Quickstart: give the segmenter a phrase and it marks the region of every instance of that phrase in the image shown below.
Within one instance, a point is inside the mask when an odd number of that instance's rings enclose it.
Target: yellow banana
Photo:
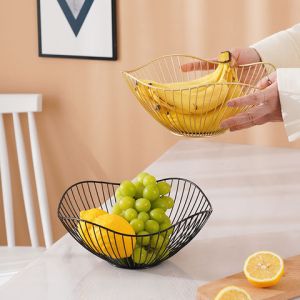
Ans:
[[[228,83],[229,89],[226,99],[226,102],[231,99],[237,98],[238,97],[242,97],[244,94],[243,90],[239,84],[231,84],[229,85]]]
[[[230,67],[230,56],[229,52],[224,52],[219,55],[219,65],[215,71],[199,79],[191,81],[166,84],[158,83],[154,81],[144,80],[142,84],[138,83],[137,88],[140,94],[144,95],[146,98],[166,107],[168,109],[181,113],[186,114],[190,113],[195,114],[201,114],[211,110],[225,102],[229,98],[231,86],[226,84],[228,82],[236,82],[237,80],[235,69]]]
[[[228,87],[225,80],[221,80],[216,84],[210,84],[199,87],[189,88],[184,88],[180,90],[164,90],[160,89],[152,90],[153,94],[156,94],[157,98],[163,100],[161,101],[169,104],[176,112],[188,114],[190,113],[195,114],[202,114],[206,112],[211,110],[217,106],[223,103],[228,93]]]
[[[157,106],[156,109],[159,113],[158,117],[155,118],[166,127],[174,132],[180,133],[184,132],[193,135],[193,134],[198,135],[199,133],[204,134],[211,134],[223,130],[220,126],[221,121],[235,115],[238,112],[236,108],[231,108],[226,106],[226,105],[221,105],[210,111],[200,115],[196,114],[182,114],[175,111],[168,111],[165,107],[161,106]]]

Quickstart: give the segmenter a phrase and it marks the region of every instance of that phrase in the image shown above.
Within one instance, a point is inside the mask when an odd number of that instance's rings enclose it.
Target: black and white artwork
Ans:
[[[116,29],[115,6],[115,0],[38,0],[38,18],[39,40],[39,56],[82,58],[89,59],[101,59],[116,60]]]

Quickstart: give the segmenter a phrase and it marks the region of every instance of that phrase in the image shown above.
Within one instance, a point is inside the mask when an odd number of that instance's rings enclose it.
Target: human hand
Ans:
[[[240,113],[235,116],[222,121],[220,125],[223,128],[228,128],[232,131],[240,130],[251,127],[257,125],[261,125],[268,122],[282,121],[281,107],[280,103],[277,80],[276,72],[272,72],[269,76],[265,76],[258,84],[257,86],[260,90],[252,94],[245,96],[233,99],[227,102],[228,107],[242,107],[252,105],[254,106],[246,111],[247,112]]]
[[[228,128],[232,131],[243,129],[273,121],[282,121],[281,108],[279,97],[276,73],[275,71],[270,75],[265,77],[256,84],[256,82],[252,82],[253,74],[257,71],[255,67],[243,73],[238,71],[239,82],[251,84],[255,84],[260,90],[255,93],[228,101],[227,105],[231,107],[237,107],[254,106],[245,112],[238,114],[235,116],[222,121],[220,125],[223,128]],[[232,60],[234,65],[240,65],[260,62],[261,60],[260,56],[254,48],[236,48],[229,50],[232,55]],[[188,63],[181,66],[181,70],[184,72],[188,72],[196,70],[201,70],[214,69],[216,64],[204,62],[196,62],[194,63]],[[217,61],[217,58],[213,58],[209,61]],[[266,70],[259,75],[267,74]]]

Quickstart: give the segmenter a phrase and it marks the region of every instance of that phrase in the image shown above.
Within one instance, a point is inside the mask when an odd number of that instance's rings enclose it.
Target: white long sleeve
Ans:
[[[263,61],[269,62],[274,64],[278,68],[300,68],[300,24],[298,24],[284,31],[281,31],[270,36],[256,43],[251,46],[257,50],[261,57]]]
[[[281,105],[282,114],[286,131],[290,142],[300,138],[300,68],[282,68],[278,69],[277,68],[278,87]]]
[[[263,61],[273,63],[277,68],[277,75],[278,87],[284,124],[289,141],[293,141],[300,138],[300,24],[298,24],[293,27],[284,31],[279,32],[268,37],[258,42],[251,46],[257,50]]]

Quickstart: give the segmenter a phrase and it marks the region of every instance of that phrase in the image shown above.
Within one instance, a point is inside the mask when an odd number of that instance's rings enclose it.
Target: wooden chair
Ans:
[[[41,219],[44,240],[46,248],[52,244],[52,236],[45,183],[39,145],[34,113],[42,111],[42,96],[37,94],[0,94],[0,167],[2,191],[2,196],[7,244],[0,247],[0,285],[8,280],[21,269],[43,252],[44,247],[39,247],[38,237],[33,206],[33,201],[31,183],[29,176],[28,165],[25,150],[24,135],[21,127],[20,116],[21,113],[26,113],[27,115],[30,144],[33,166],[36,191]],[[31,247],[17,247],[15,243],[15,232],[13,208],[14,200],[12,197],[12,182],[10,165],[9,160],[10,153],[17,153],[17,157],[21,184],[25,210],[31,244]],[[15,138],[16,152],[8,152],[6,134],[3,118],[3,114],[12,114],[14,133]]]

